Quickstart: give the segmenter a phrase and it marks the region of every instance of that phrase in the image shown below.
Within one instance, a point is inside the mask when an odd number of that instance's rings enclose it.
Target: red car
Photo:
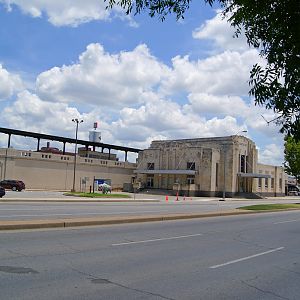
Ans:
[[[0,182],[0,186],[4,188],[5,189],[10,189],[14,191],[23,191],[21,190],[25,189],[25,185],[23,181],[15,180],[4,180]]]

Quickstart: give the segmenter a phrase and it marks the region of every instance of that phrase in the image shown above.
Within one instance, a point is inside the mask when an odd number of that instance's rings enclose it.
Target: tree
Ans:
[[[294,137],[298,141],[300,141],[300,9],[299,0],[204,0],[207,4],[212,5],[217,2],[222,6],[224,18],[227,18],[231,25],[235,27],[237,37],[244,31],[249,45],[253,46],[260,51],[260,55],[266,59],[266,66],[262,66],[258,64],[254,65],[250,73],[250,78],[249,82],[250,88],[249,94],[255,98],[255,103],[273,110],[278,116],[275,120],[277,124],[281,126],[280,131]],[[109,9],[116,5],[120,6],[125,10],[127,14],[131,13],[138,14],[145,10],[148,11],[151,17],[157,16],[163,21],[168,14],[175,14],[177,19],[184,18],[184,14],[189,7],[191,0],[107,0]]]
[[[285,156],[285,160],[284,164],[285,170],[288,174],[295,176],[297,180],[297,182],[300,182],[300,141],[296,142],[292,137],[286,137],[285,140],[285,151],[284,149]]]

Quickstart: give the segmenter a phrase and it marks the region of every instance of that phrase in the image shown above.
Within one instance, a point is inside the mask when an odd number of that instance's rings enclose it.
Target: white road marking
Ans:
[[[296,220],[291,220],[278,222],[272,223],[275,224],[281,224],[285,223],[296,222],[300,221],[300,219],[294,219]]]
[[[117,246],[133,244],[145,243],[161,241],[168,240],[180,239],[185,238],[194,237],[204,235],[202,234],[194,234],[192,235],[187,235],[171,237],[165,238],[153,239],[138,241],[128,242],[112,244],[112,246]]]
[[[218,268],[221,267],[232,264],[243,261],[254,258],[260,256],[268,254],[274,252],[284,249],[284,247],[278,247],[280,248],[273,249],[265,252],[259,253],[249,256],[234,260],[221,264],[216,265],[209,267],[212,269]]]

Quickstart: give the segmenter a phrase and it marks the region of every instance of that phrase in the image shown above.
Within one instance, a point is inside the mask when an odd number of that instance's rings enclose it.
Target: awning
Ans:
[[[181,170],[175,169],[173,170],[134,170],[134,173],[139,174],[170,174],[179,175],[195,175],[196,173],[196,171],[194,170]]]
[[[271,178],[271,175],[258,173],[239,173],[237,174],[239,177],[250,178]]]

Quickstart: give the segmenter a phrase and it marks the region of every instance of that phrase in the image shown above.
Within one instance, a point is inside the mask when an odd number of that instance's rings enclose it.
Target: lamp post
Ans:
[[[225,143],[223,146],[224,163],[223,168],[224,173],[223,171],[223,192],[222,199],[218,200],[221,201],[225,201],[226,195],[226,164],[227,150],[227,146]],[[239,132],[232,136],[234,137],[241,133],[245,133],[249,132],[246,130],[244,130]]]
[[[71,120],[76,123],[76,127],[75,142],[75,146],[74,161],[73,178],[73,185],[72,192],[75,192],[75,187],[76,171],[76,166],[77,150],[77,143],[78,131],[78,127],[79,123],[82,123],[83,121],[84,120],[80,120],[76,118]]]

